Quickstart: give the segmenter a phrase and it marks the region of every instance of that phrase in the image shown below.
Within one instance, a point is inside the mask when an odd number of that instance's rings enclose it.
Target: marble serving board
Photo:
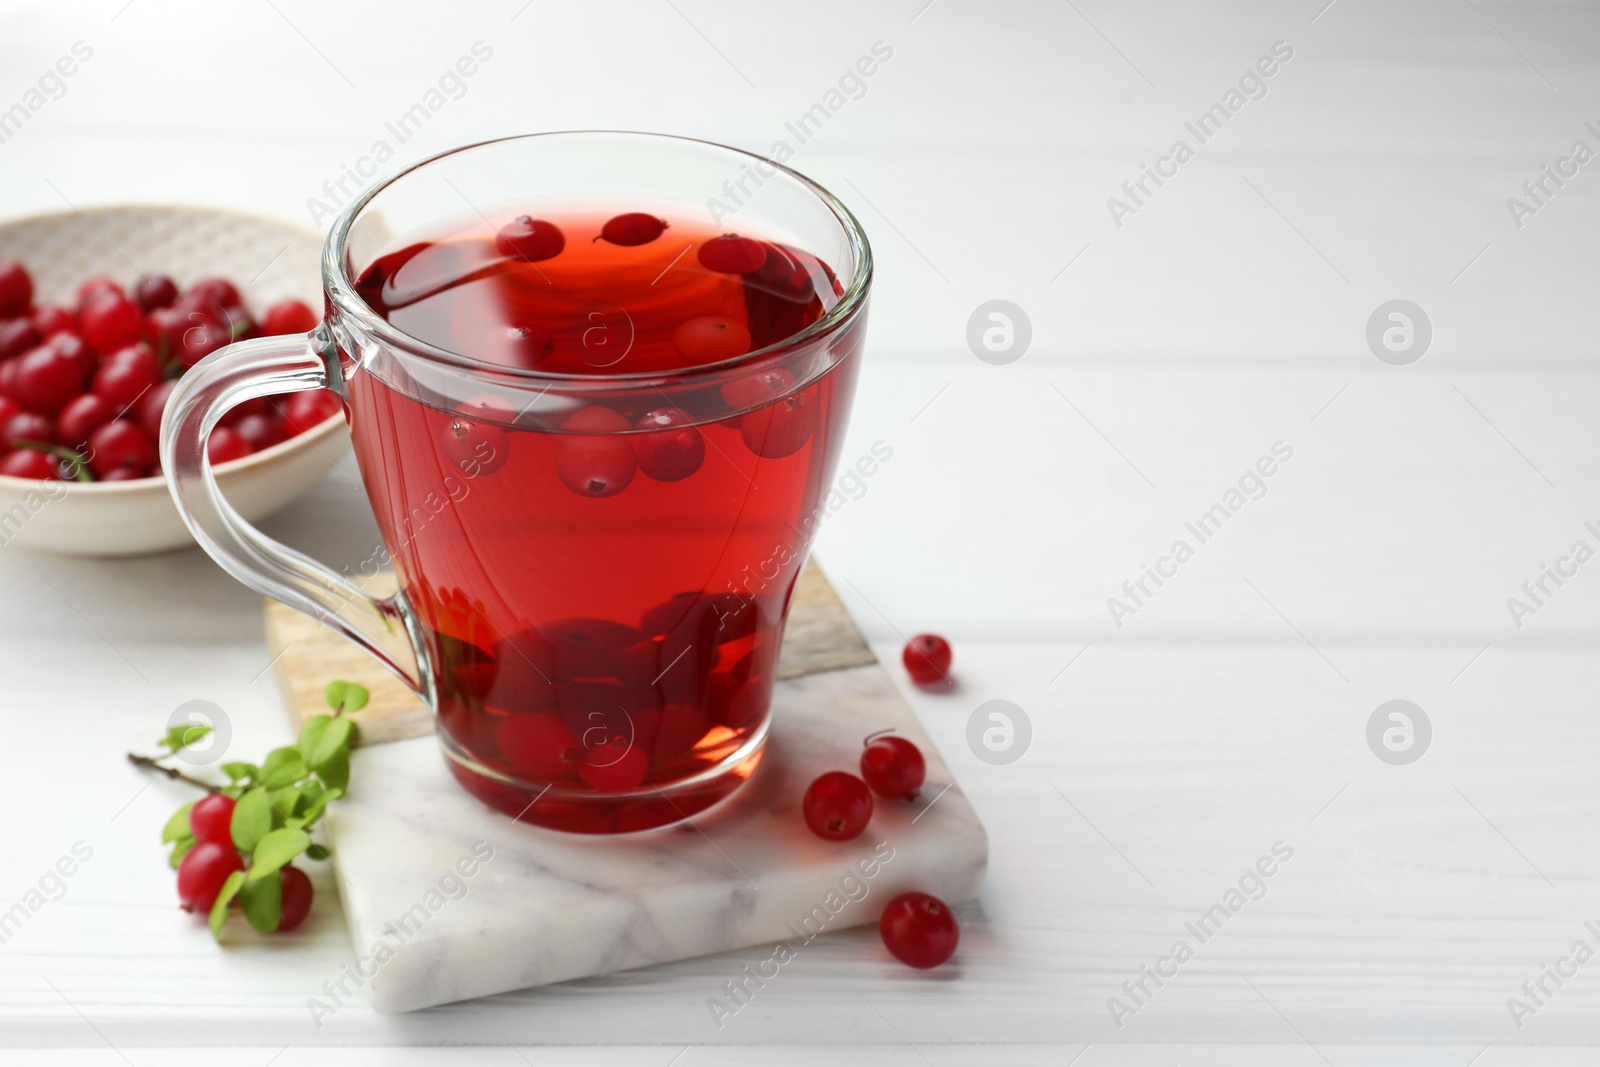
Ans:
[[[987,834],[948,768],[883,667],[873,657],[819,570],[810,567],[795,597],[775,688],[774,723],[764,758],[749,783],[722,805],[674,827],[616,837],[566,835],[519,823],[484,806],[459,787],[446,769],[425,710],[407,690],[333,632],[278,604],[267,605],[267,630],[280,687],[295,720],[319,711],[325,681],[340,677],[368,684],[374,699],[360,714],[362,744],[353,755],[351,795],[330,809],[326,820],[338,884],[357,953],[354,967],[376,1010],[398,1012],[739,948],[762,946],[781,959],[815,936],[877,920],[884,902],[915,888],[955,904],[976,898],[987,867]],[[799,802],[808,783],[826,770],[855,769],[864,735],[889,728],[917,744],[928,760],[927,784],[914,802],[879,802],[867,831],[855,841],[837,845],[815,838],[804,826]]]

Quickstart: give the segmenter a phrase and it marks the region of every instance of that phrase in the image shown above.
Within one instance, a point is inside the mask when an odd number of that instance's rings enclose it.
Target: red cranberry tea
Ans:
[[[832,270],[806,251],[759,236],[722,234],[684,219],[631,211],[624,214],[519,216],[496,231],[484,223],[407,244],[375,260],[357,286],[367,304],[409,336],[472,361],[473,395],[449,397],[394,366],[351,375],[353,432],[376,515],[430,654],[440,727],[454,772],[477,797],[528,822],[586,833],[628,831],[675,821],[729,794],[754,767],[754,755],[732,776],[719,771],[741,751],[758,752],[774,681],[783,618],[840,442],[858,359],[846,343],[812,362],[707,368],[789,339],[823,317],[842,297]],[[544,375],[561,375],[560,399],[543,396]],[[571,399],[584,379],[594,380],[590,401]]]

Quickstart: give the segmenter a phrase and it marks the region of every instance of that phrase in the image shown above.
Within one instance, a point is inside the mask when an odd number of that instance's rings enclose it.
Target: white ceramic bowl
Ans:
[[[21,260],[34,278],[36,303],[72,305],[77,286],[93,275],[106,275],[130,287],[143,272],[169,274],[181,287],[206,275],[222,275],[235,281],[251,310],[260,315],[274,301],[292,296],[321,308],[319,262],[322,240],[318,233],[295,224],[228,210],[196,207],[134,205],[92,208],[0,221],[0,258]],[[74,555],[119,556],[153,553],[193,543],[161,477],[116,483],[46,483],[0,475],[0,545]],[[337,416],[274,447],[216,467],[218,480],[231,504],[252,522],[276,511],[321,479],[350,448],[343,417]]]

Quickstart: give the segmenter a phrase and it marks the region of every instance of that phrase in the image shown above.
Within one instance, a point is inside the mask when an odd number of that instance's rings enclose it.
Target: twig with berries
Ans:
[[[178,871],[177,888],[185,910],[207,913],[212,934],[218,938],[235,902],[251,926],[260,933],[284,932],[298,926],[309,913],[314,892],[308,876],[290,863],[302,855],[311,860],[327,860],[329,849],[312,840],[311,831],[330,803],[343,796],[348,787],[350,747],[355,738],[355,724],[343,714],[359,710],[371,699],[367,688],[338,680],[326,686],[325,697],[332,713],[312,716],[302,725],[296,744],[273,749],[260,764],[228,761],[220,766],[229,783],[221,786],[205,783],[161,762],[209,735],[211,727],[175,726],[158,743],[167,751],[157,758],[129,753],[130,761],[206,791],[207,796],[178,808],[163,828],[162,842],[172,846],[168,863]]]

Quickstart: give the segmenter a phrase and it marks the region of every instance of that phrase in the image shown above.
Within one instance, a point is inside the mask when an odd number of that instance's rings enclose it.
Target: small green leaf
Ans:
[[[317,775],[328,789],[341,791],[341,795],[348,785],[350,771],[348,754],[340,754],[317,770]]]
[[[293,746],[283,746],[270,752],[261,767],[259,777],[259,784],[269,790],[281,788],[292,784],[306,776],[307,769],[298,749]]]
[[[168,820],[163,830],[161,839],[163,843],[175,841],[192,834],[189,822],[189,814],[195,802],[189,802],[176,811]]]
[[[235,870],[226,880],[214,903],[209,916],[209,926],[214,938],[220,939],[221,929],[226,920],[229,907],[245,882],[245,872]]]
[[[285,820],[293,815],[304,786],[298,785],[292,785],[270,792],[269,798],[273,811],[275,827],[283,825]]]
[[[346,754],[354,732],[354,725],[350,720],[319,715],[309,718],[302,728],[299,739],[299,750],[304,759],[305,764],[313,770],[319,770],[341,754]]]
[[[272,817],[270,803],[265,793],[257,787],[246,793],[238,800],[232,816],[231,833],[235,846],[242,852],[252,852],[272,828]]]
[[[187,724],[169,727],[166,735],[160,743],[173,752],[195,743],[201,740],[212,732],[212,727],[198,724]]]
[[[326,847],[319,844],[313,843],[307,850],[305,854],[308,859],[319,861],[326,860],[331,853]]]
[[[366,706],[370,698],[370,693],[367,688],[356,683],[336,680],[327,684],[324,694],[326,702],[336,713],[357,711]]]
[[[196,839],[192,836],[185,836],[177,840],[169,857],[169,866],[175,869],[180,865],[185,855],[196,843]]]
[[[321,783],[314,779],[308,779],[300,785],[295,810],[291,812],[291,816],[300,816],[305,814],[315,806],[320,810],[321,805],[327,802],[322,800],[326,791]]]
[[[221,765],[221,770],[232,782],[237,782],[252,778],[259,773],[259,768],[254,764],[243,762],[226,762]]]
[[[316,822],[322,815],[328,803],[343,796],[343,790],[338,788],[332,788],[325,791],[302,815],[288,819],[285,824],[293,828],[306,828]]]
[[[309,835],[298,829],[286,828],[271,831],[262,838],[253,852],[249,878],[253,881],[274,873],[310,847],[311,841]]]
[[[270,933],[276,930],[281,920],[281,895],[282,883],[281,876],[277,870],[272,870],[269,875],[245,881],[240,896],[241,907],[251,926],[259,933]]]
[[[243,796],[248,787],[237,785],[231,785],[223,788],[218,792],[235,800]]]

